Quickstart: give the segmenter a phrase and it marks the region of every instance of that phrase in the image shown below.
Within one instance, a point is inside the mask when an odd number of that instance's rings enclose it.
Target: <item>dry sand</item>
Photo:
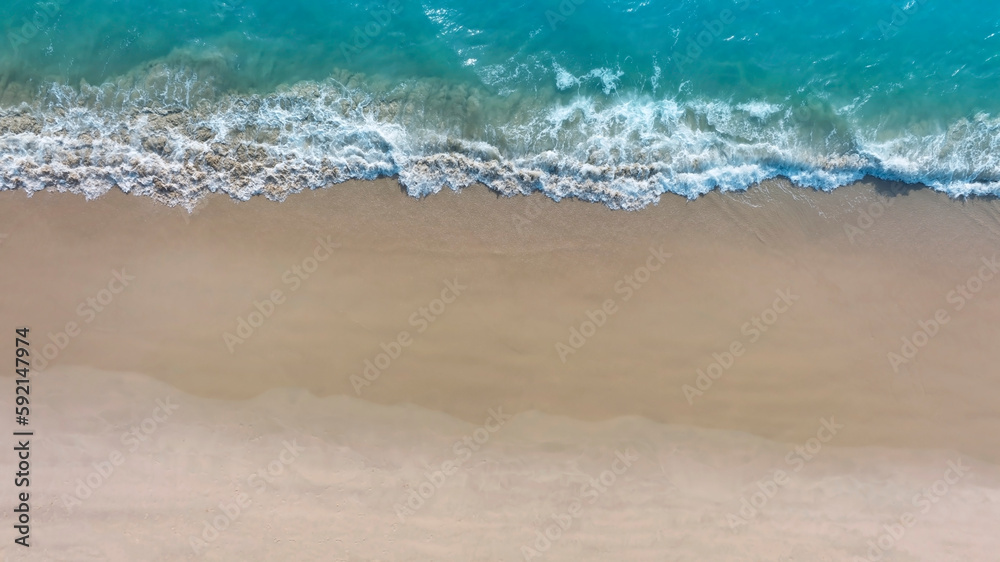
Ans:
[[[671,197],[640,213],[613,212],[599,205],[539,197],[499,199],[482,188],[412,200],[389,181],[348,184],[292,196],[282,203],[211,198],[193,214],[116,192],[92,201],[61,193],[0,193],[0,309],[9,326],[29,325],[36,351],[52,340],[66,344],[36,374],[41,434],[39,540],[52,560],[195,558],[189,539],[241,488],[259,504],[201,552],[205,560],[520,560],[554,513],[564,513],[586,481],[611,467],[616,453],[632,447],[640,459],[576,518],[565,536],[539,552],[543,559],[716,560],[840,560],[866,556],[875,539],[958,459],[973,467],[884,554],[886,560],[986,560],[1000,549],[992,530],[1000,523],[1000,380],[997,376],[1000,282],[984,264],[1000,252],[1000,203],[993,200],[953,201],[938,193],[868,182],[822,194],[774,181],[740,194],[714,193],[693,202]],[[186,405],[80,506],[67,510],[63,500],[121,442],[121,433],[151,414],[156,398],[171,394]],[[451,445],[499,408],[516,416],[403,523],[397,509],[434,469],[455,456]],[[785,455],[816,437],[823,418],[843,425],[742,531],[732,534],[726,521],[774,470],[795,468]],[[285,440],[297,438],[307,449],[259,497],[245,476],[277,456]],[[559,349],[607,302],[612,313],[562,361]],[[363,378],[366,360],[386,365],[379,354],[401,335],[408,344],[372,382]],[[241,343],[226,342],[257,304],[269,314]],[[948,319],[910,353],[902,347],[935,314]],[[449,283],[464,287],[451,303],[435,303]],[[894,369],[888,354],[914,355]],[[68,321],[77,324],[79,334],[63,337]],[[721,376],[702,379],[698,396],[698,369]],[[115,279],[116,271],[131,278],[124,289]],[[753,335],[755,317],[768,328]],[[278,289],[278,305],[263,302]]]
[[[42,400],[36,408],[33,556],[9,543],[0,546],[5,559],[87,561],[449,560],[806,561],[878,560],[947,562],[992,560],[1000,543],[995,533],[1000,499],[1000,476],[995,466],[953,452],[841,447],[839,433],[806,456],[786,457],[795,447],[741,433],[661,424],[632,416],[594,423],[529,411],[486,426],[486,412],[473,424],[415,406],[380,406],[348,396],[317,398],[301,390],[273,389],[247,401],[220,401],[191,396],[144,376],[56,366],[34,387]],[[816,419],[811,428],[814,440],[823,424]],[[887,550],[870,551],[881,540]],[[911,527],[900,526],[909,512]]]

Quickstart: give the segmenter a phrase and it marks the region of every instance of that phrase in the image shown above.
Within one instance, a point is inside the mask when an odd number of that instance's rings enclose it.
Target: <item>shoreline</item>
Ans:
[[[503,195],[530,194],[540,189],[553,198],[601,202],[609,207],[636,210],[655,203],[667,192],[693,199],[715,190],[744,190],[763,183],[793,181],[807,189],[832,190],[876,177],[922,184],[955,197],[996,195],[999,185],[990,162],[975,168],[968,163],[980,156],[955,138],[974,142],[992,136],[991,121],[949,121],[930,128],[939,130],[908,143],[900,137],[876,142],[868,130],[842,130],[827,122],[839,148],[809,142],[813,135],[799,126],[809,108],[772,106],[733,105],[639,97],[633,102],[585,96],[532,106],[530,98],[494,96],[453,85],[422,86],[407,83],[367,92],[364,77],[344,71],[319,82],[303,81],[264,95],[217,91],[211,82],[200,83],[188,68],[176,69],[159,62],[115,83],[80,86],[54,85],[33,103],[0,110],[0,173],[15,189],[40,190],[53,186],[97,197],[117,188],[188,206],[207,193],[224,193],[244,201],[260,194],[276,200],[307,189],[333,188],[345,181],[399,181],[412,196],[426,196],[447,187],[468,188],[480,183]],[[456,133],[468,117],[488,124],[494,135]],[[648,122],[643,115],[661,115]]]

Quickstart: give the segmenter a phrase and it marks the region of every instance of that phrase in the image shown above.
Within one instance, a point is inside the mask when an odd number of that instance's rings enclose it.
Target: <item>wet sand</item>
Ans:
[[[764,561],[790,556],[865,556],[865,541],[907,504],[911,490],[931,484],[951,459],[964,458],[978,467],[946,509],[932,512],[937,539],[909,537],[892,552],[900,560],[963,559],[997,545],[968,526],[1000,522],[995,471],[1000,445],[1000,347],[1000,277],[988,266],[1000,247],[1000,203],[993,200],[955,201],[935,192],[867,182],[821,194],[774,181],[742,193],[714,193],[693,202],[671,196],[640,212],[622,212],[579,201],[552,202],[540,196],[504,199],[479,188],[414,201],[389,180],[296,194],[281,203],[210,198],[193,213],[116,192],[91,201],[66,193],[0,193],[1,311],[10,324],[30,325],[36,350],[52,342],[39,373],[82,395],[109,377],[126,377],[147,402],[161,387],[202,405],[187,413],[188,440],[172,437],[173,449],[139,452],[150,463],[86,510],[123,504],[135,486],[158,490],[166,506],[181,485],[161,463],[212,448],[239,465],[246,438],[309,435],[320,481],[267,501],[297,497],[321,516],[330,505],[310,503],[325,489],[341,502],[342,513],[371,518],[371,526],[353,522],[354,536],[391,527],[403,485],[419,485],[420,471],[451,456],[449,440],[481,424],[491,408],[514,414],[529,442],[499,445],[492,462],[474,465],[498,478],[497,496],[479,497],[470,472],[459,472],[456,496],[415,516],[430,518],[339,552],[337,559],[522,559],[519,540],[534,536],[527,514],[571,499],[528,501],[578,485],[562,468],[587,457],[583,473],[596,475],[624,442],[641,448],[656,462],[628,475],[630,486],[599,501],[605,517],[589,511],[589,531],[544,556],[571,560],[576,552],[621,552],[620,526],[647,524],[631,559],[653,558],[671,540],[679,559],[735,560],[744,547]],[[766,524],[731,542],[720,542],[727,515],[790,448],[814,438],[824,418],[843,426]],[[99,441],[62,441],[52,448],[79,465],[47,493],[59,498],[110,445],[96,445],[129,423],[118,398],[95,399],[93,415],[121,418],[99,430],[72,429]],[[223,415],[213,425],[212,410],[270,408],[288,391],[301,398],[279,415],[281,430]],[[190,468],[193,489],[216,493],[241,467]],[[326,408],[364,411],[323,438],[311,411]],[[807,529],[810,515],[822,540],[804,541],[792,553],[772,549],[788,528]],[[77,410],[68,405],[50,410],[52,433],[71,432]],[[680,497],[655,496],[644,519],[642,497],[680,478]],[[337,446],[358,456],[357,474],[332,462]],[[366,466],[379,472],[374,481],[386,496],[376,500],[359,476]],[[458,521],[470,526],[470,540],[433,531]],[[363,429],[382,406],[395,416],[376,429]],[[343,442],[352,432],[371,431],[371,446]],[[188,515],[181,533],[197,532],[201,519]],[[184,506],[212,510],[211,494]],[[663,460],[680,451],[686,461],[674,470]],[[829,500],[840,493],[856,494],[847,506]],[[205,556],[226,559],[235,552],[224,547]],[[689,535],[656,535],[672,524]],[[478,516],[504,506],[507,517]]]
[[[54,366],[36,385],[33,508],[33,557],[20,547],[0,546],[5,560],[207,560],[508,560],[845,561],[989,561],[1000,545],[994,531],[1000,514],[1000,473],[995,466],[954,452],[841,446],[851,422],[840,418],[813,421],[810,438],[791,446],[742,433],[658,423],[632,416],[592,423],[530,411],[512,416],[498,403],[471,423],[413,405],[382,406],[348,396],[315,397],[300,389],[273,389],[245,402],[194,397],[146,376]],[[12,525],[8,509],[0,521]],[[0,469],[13,470],[5,457]]]

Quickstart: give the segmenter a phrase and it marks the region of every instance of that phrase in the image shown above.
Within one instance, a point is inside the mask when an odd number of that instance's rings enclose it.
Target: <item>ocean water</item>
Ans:
[[[258,194],[278,199],[298,190],[333,186],[347,179],[395,176],[414,197],[480,182],[505,195],[541,191],[555,199],[574,197],[627,209],[641,208],[668,192],[694,198],[713,189],[741,190],[769,177],[786,176],[798,186],[828,190],[868,176],[928,185],[955,196],[1000,194],[1000,4],[978,0],[823,0],[561,0],[474,2],[467,0],[282,0],[14,0],[0,5],[0,189],[55,188],[97,195],[113,188],[150,195],[172,203],[190,204],[209,191],[244,199]]]

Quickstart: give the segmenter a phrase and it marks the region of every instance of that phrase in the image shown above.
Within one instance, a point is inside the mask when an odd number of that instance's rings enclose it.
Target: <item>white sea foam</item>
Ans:
[[[32,191],[52,187],[96,196],[113,188],[153,196],[172,204],[190,205],[206,192],[223,192],[241,200],[260,194],[280,200],[289,193],[332,185],[346,180],[396,176],[410,195],[425,196],[447,187],[458,190],[480,181],[505,196],[540,191],[557,200],[568,196],[603,203],[613,208],[636,209],[655,202],[666,192],[694,198],[714,189],[741,190],[771,177],[786,176],[797,185],[829,190],[870,175],[926,185],[954,196],[1000,194],[1000,119],[986,115],[955,123],[942,132],[888,135],[883,131],[867,131],[850,115],[833,115],[825,126],[818,117],[803,118],[790,108],[759,101],[740,104],[563,93],[529,99],[517,95],[499,96],[462,87],[424,81],[376,87],[362,76],[342,74],[321,83],[303,82],[266,95],[219,94],[211,80],[163,66],[112,84],[74,88],[54,84],[33,103],[0,110],[0,171],[7,187]],[[562,76],[567,82],[595,79],[612,86],[618,74],[605,68],[580,77]]]
[[[564,68],[553,62],[553,67],[556,77],[556,85],[559,90],[566,90],[579,85],[580,81],[579,79]]]
[[[553,62],[553,69],[555,76],[557,90],[566,90],[577,87],[593,79],[599,81],[604,94],[608,95],[617,90],[622,76],[625,74],[619,69],[614,70],[607,67],[595,68],[584,74],[579,76],[575,76],[557,63]]]

